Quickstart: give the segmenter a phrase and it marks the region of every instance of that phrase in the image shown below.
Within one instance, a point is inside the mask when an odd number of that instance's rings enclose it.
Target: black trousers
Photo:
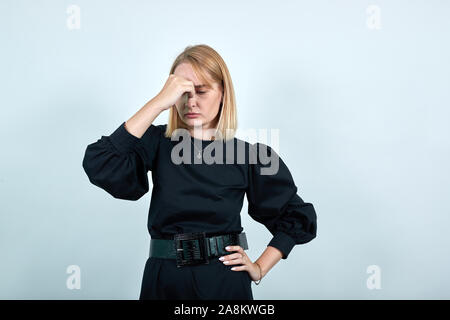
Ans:
[[[146,262],[143,275],[140,296],[139,300],[144,300],[148,299],[155,300],[165,299],[184,300],[253,300],[251,284],[252,280],[247,271],[234,271],[230,268],[237,265],[227,266],[217,258],[212,258],[208,264],[176,267],[176,259],[166,259],[153,257],[149,257]]]

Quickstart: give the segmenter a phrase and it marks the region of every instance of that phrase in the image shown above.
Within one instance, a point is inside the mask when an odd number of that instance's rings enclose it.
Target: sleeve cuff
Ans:
[[[114,146],[121,152],[124,153],[130,152],[130,151],[134,150],[136,144],[141,140],[137,137],[128,132],[125,127],[125,120],[109,137]]]
[[[276,248],[282,252],[282,259],[286,259],[293,248],[296,244],[293,238],[284,232],[279,231],[277,232],[276,232],[274,236],[267,246],[271,246]]]

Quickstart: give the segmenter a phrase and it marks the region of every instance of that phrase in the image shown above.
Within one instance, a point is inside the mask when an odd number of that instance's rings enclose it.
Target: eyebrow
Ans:
[[[205,88],[209,88],[209,86],[204,84],[199,84],[201,85],[196,85],[195,87],[196,89]]]

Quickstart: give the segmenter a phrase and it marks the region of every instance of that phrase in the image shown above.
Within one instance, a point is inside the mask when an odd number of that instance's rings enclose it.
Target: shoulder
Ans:
[[[167,124],[158,124],[160,125],[151,124],[151,126],[150,127],[154,129],[155,131],[155,129],[161,132],[165,132],[166,128],[167,128]]]
[[[157,125],[157,126],[160,130],[165,132],[167,127],[167,124],[160,124],[162,125]]]
[[[156,125],[154,126],[155,128],[158,132],[161,138],[164,138],[165,137],[165,133],[167,128],[167,124],[159,124],[161,125]]]
[[[166,126],[165,124],[161,125],[159,125],[151,124],[142,137],[142,140],[146,142],[151,142],[152,144],[156,141],[160,141],[164,134]]]
[[[258,142],[252,143],[242,139],[238,138],[234,138],[236,144],[240,144],[244,146],[245,146],[246,154],[256,154],[263,151],[268,153],[269,155],[273,153],[277,154],[277,153],[270,145],[260,142]]]
[[[159,125],[151,124],[148,130],[149,133],[154,134],[164,135],[164,134],[166,130],[167,124],[161,124]]]
[[[248,141],[235,137],[234,141],[236,153],[241,154],[238,158],[245,159],[245,164],[250,165],[265,163],[266,164],[270,159],[275,160],[274,157],[278,158],[278,153],[269,145],[265,143],[261,142],[256,142],[252,143]]]

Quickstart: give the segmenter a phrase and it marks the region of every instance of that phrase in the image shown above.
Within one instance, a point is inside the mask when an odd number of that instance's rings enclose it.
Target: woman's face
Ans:
[[[175,75],[183,77],[193,82],[195,87],[195,94],[187,93],[183,94],[179,100],[175,104],[178,113],[183,122],[191,129],[194,127],[200,127],[203,129],[215,128],[218,119],[221,101],[222,101],[223,89],[221,85],[214,83],[212,88],[202,87],[203,83],[197,78],[192,67],[189,63],[181,63],[176,68],[174,72]],[[195,113],[196,117],[189,117],[187,113]]]

